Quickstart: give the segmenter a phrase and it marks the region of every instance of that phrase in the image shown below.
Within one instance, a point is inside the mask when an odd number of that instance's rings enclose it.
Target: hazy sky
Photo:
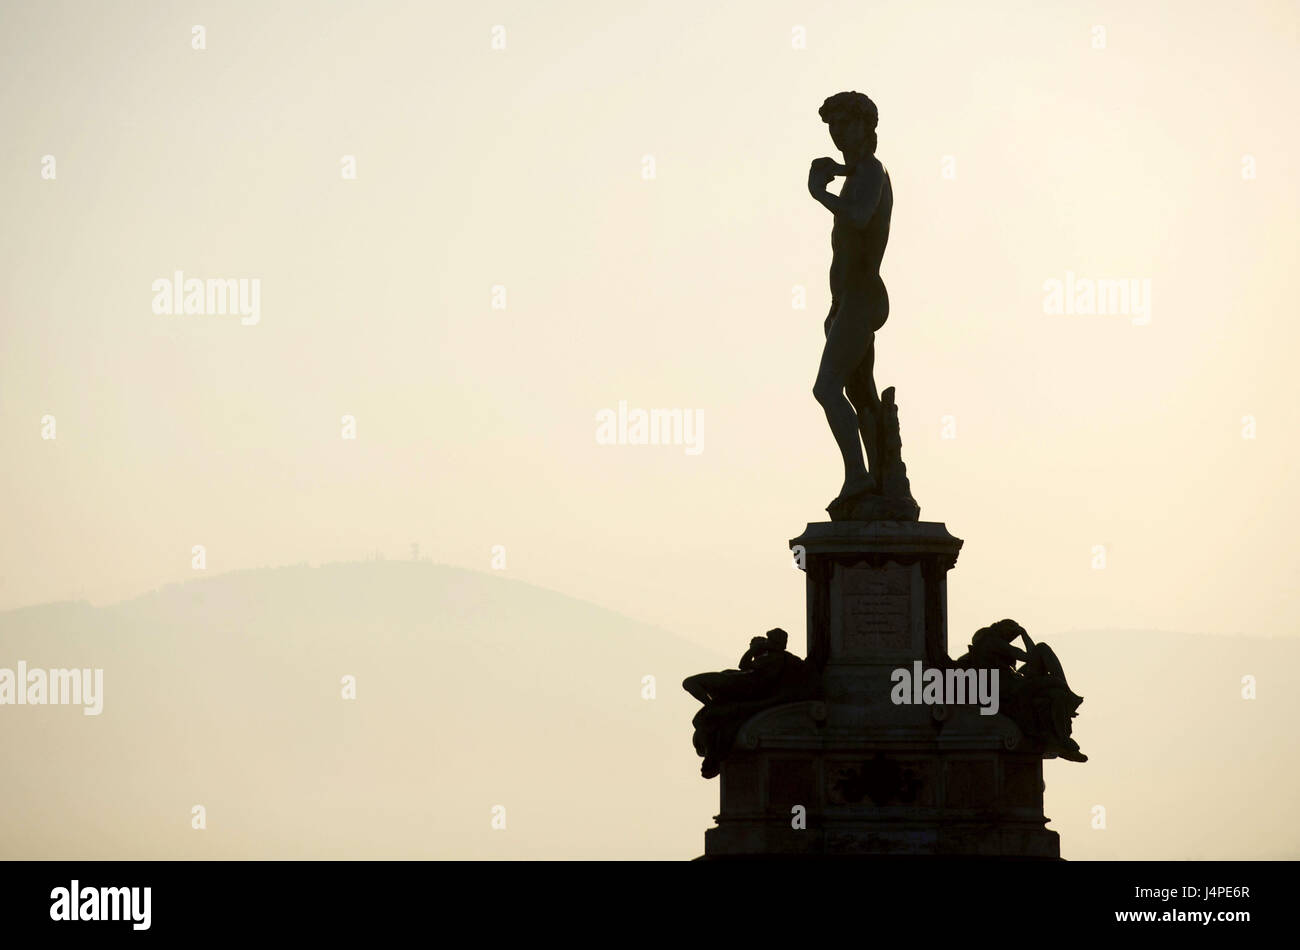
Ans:
[[[74,597],[107,604],[192,575],[191,547],[205,545],[208,572],[299,562],[420,555],[484,571],[503,544],[508,575],[604,605],[732,655],[763,628],[785,625],[802,645],[804,588],[785,547],[839,490],[839,456],[811,391],[821,347],[831,218],[805,191],[808,161],[833,150],[816,108],[843,88],[867,92],[879,106],[879,154],[894,182],[893,232],[883,267],[893,312],[877,339],[879,385],[897,385],[906,464],[922,513],[967,540],[949,589],[953,641],[1004,615],[1041,637],[1085,626],[1293,636],[1297,628],[1297,230],[1297,12],[1293,2],[1037,4],[801,3],[501,3],[474,9],[427,3],[0,3],[0,188],[0,514],[0,609]],[[260,319],[153,313],[154,280],[185,276],[260,280]],[[597,444],[596,414],[619,406],[699,411],[703,448]],[[1072,275],[1150,287],[1149,316],[1045,314],[1045,283]],[[356,439],[342,439],[342,416],[356,417]],[[56,418],[56,439],[41,438],[44,415]]]

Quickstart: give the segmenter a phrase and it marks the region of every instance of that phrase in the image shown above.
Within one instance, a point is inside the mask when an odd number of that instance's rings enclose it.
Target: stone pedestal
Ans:
[[[807,576],[807,658],[819,675],[819,698],[772,707],[752,717],[743,726],[720,774],[721,808],[716,827],[706,831],[705,858],[771,855],[960,855],[1059,859],[1059,835],[1044,828],[1042,758],[1022,748],[1020,730],[1004,715],[981,716],[975,706],[900,705],[891,701],[892,672],[920,660],[924,667],[947,665],[946,577],[963,544],[940,523],[909,521],[811,523],[790,545]]]

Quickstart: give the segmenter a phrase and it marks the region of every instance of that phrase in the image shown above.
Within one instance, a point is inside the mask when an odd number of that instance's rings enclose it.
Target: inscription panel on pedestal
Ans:
[[[884,651],[906,652],[912,647],[913,621],[913,571],[910,567],[891,562],[879,567],[859,566],[842,568],[840,575],[841,596],[840,602],[844,655],[857,656]]]

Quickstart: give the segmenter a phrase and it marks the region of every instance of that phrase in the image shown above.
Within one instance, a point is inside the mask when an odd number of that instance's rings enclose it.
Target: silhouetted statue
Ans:
[[[741,725],[754,714],[772,706],[811,697],[815,688],[804,661],[786,651],[788,633],[775,627],[762,637],[754,637],[735,670],[696,674],[683,680],[683,688],[704,705],[691,722],[695,728],[693,740],[696,751],[704,759],[700,771],[705,778],[711,778],[719,773],[722,761],[730,750]]]
[[[808,177],[809,194],[834,215],[830,276],[831,308],[825,322],[826,341],[813,391],[823,408],[843,459],[845,474],[842,490],[827,508],[833,520],[916,519],[918,514],[905,477],[889,479],[885,472],[890,452],[901,471],[896,407],[889,389],[882,405],[873,378],[875,332],[885,323],[889,313],[888,295],[879,271],[888,238],[893,202],[889,173],[875,156],[878,113],[875,104],[865,95],[851,90],[828,97],[819,111],[837,148],[843,153],[843,165],[826,156],[812,161]],[[837,175],[846,178],[838,196],[830,193],[826,187]]]
[[[1083,699],[1070,689],[1060,663],[1051,647],[1044,643],[1034,643],[1024,629],[1013,620],[1005,619],[975,632],[967,653],[956,660],[954,666],[965,669],[989,669],[998,671],[1000,712],[1011,718],[1025,735],[1041,743],[1044,754],[1081,762],[1088,761],[1071,735],[1073,719]],[[1023,641],[1026,650],[1021,650],[1012,644],[1017,637]],[[1018,660],[1024,663],[1018,670],[1014,666]]]

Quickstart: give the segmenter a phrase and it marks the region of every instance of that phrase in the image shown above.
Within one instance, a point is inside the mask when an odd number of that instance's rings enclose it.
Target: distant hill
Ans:
[[[607,610],[499,576],[422,563],[388,561],[238,572],[178,585],[109,608],[60,603],[0,614],[0,666],[104,667],[105,704],[99,718],[68,707],[0,706],[0,751],[9,771],[0,811],[0,853],[9,858],[258,858],[686,858],[698,855],[716,807],[717,785],[701,780],[690,738],[694,702],[679,687],[686,674],[735,662]],[[194,803],[207,807],[208,830],[192,831],[189,817]],[[340,699],[343,674],[357,677],[357,700]],[[491,809],[506,806],[506,831],[491,830]],[[645,675],[657,677],[657,699],[640,698]]]
[[[0,613],[0,666],[104,667],[106,703],[99,718],[68,707],[0,706],[0,755],[8,768],[0,815],[0,856],[8,858],[690,858],[698,855],[717,803],[717,782],[701,780],[689,737],[694,704],[678,686],[684,675],[736,662],[600,607],[496,575],[416,562],[387,561],[238,572],[177,585],[107,608],[67,602]],[[1300,857],[1295,741],[1300,641],[1112,632],[1070,634],[1053,640],[1074,688],[1086,698],[1075,730],[1090,763],[1047,763],[1047,810],[1067,858],[1169,858]],[[1257,676],[1259,699],[1240,700],[1240,676]],[[191,831],[190,808],[206,806],[208,830]],[[1091,807],[1107,808],[1107,831],[1090,830]],[[358,699],[339,698],[344,674],[357,677]],[[506,806],[506,831],[490,829],[494,805]],[[640,698],[645,675],[657,676],[657,699]]]

